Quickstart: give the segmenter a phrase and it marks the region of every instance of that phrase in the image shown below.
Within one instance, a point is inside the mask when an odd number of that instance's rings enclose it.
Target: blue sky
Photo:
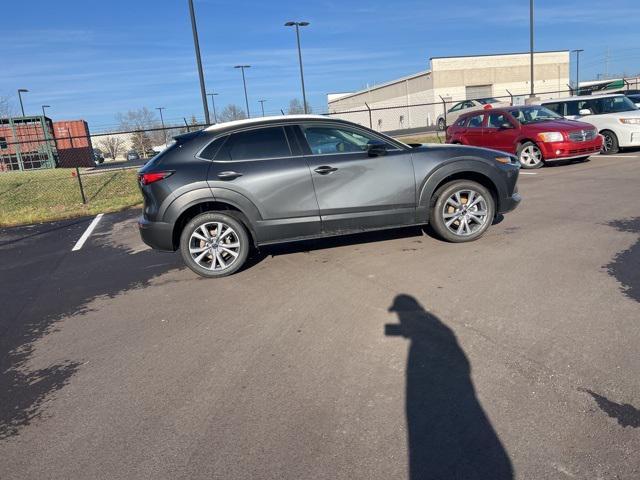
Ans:
[[[195,0],[207,86],[218,92],[217,103],[218,111],[229,102],[245,107],[240,72],[232,68],[235,63],[252,64],[246,72],[251,112],[259,113],[259,99],[266,99],[265,111],[273,113],[286,108],[291,97],[301,97],[294,30],[283,26],[286,20],[305,20],[312,23],[301,30],[307,94],[315,111],[326,109],[326,92],[352,91],[428,68],[428,57],[528,51],[528,0],[454,0],[449,2],[421,0],[275,0],[249,1]],[[187,4],[187,0],[67,0],[56,2],[41,0],[9,1],[2,8],[3,59],[0,63],[0,96],[8,96],[17,107],[16,88],[30,89],[24,97],[27,113],[36,113],[42,104],[52,105],[49,115],[55,119],[86,118],[94,131],[116,126],[116,113],[143,107],[166,107],[165,118],[174,120],[202,113]],[[600,0],[537,0],[536,49],[547,50],[585,48],[581,58],[581,80],[604,72],[606,51],[610,50],[609,73],[640,73],[640,7],[637,0],[616,0],[615,8],[607,9]]]

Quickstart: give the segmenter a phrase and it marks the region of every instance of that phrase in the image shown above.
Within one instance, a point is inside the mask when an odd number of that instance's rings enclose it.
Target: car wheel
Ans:
[[[238,220],[226,214],[219,212],[207,212],[194,217],[183,229],[180,240],[180,249],[185,264],[194,272],[204,277],[221,277],[233,274],[240,269],[247,259],[250,246],[249,237],[245,228]]]
[[[544,163],[544,159],[541,151],[539,147],[533,142],[524,142],[518,149],[517,155],[522,168],[527,169],[534,169],[542,167]]]
[[[445,130],[445,122],[444,118],[440,118],[439,120],[438,118],[437,126],[438,130],[443,131]]]
[[[610,131],[606,130],[600,133],[604,136],[603,142],[603,146],[601,152],[603,154],[615,154],[619,152],[619,145],[618,140],[616,134]]]
[[[437,190],[434,195],[435,199],[430,214],[430,222],[436,233],[445,240],[456,243],[472,241],[482,236],[492,222],[495,214],[495,204],[493,196],[485,187],[478,183],[466,180],[457,180],[446,184]]]

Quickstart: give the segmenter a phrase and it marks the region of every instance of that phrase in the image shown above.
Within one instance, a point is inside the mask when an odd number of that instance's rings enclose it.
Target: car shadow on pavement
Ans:
[[[638,235],[636,242],[627,249],[616,254],[612,262],[605,266],[609,274],[615,278],[621,285],[621,289],[624,295],[640,303],[640,216],[636,218],[612,221],[608,225],[622,232],[633,233]]]
[[[0,303],[3,307],[3,312],[0,316],[0,440],[19,434],[20,430],[42,415],[44,406],[52,394],[64,387],[87,359],[57,361],[43,368],[31,368],[30,363],[34,355],[38,340],[55,331],[61,320],[91,311],[90,302],[99,297],[112,298],[125,291],[148,286],[152,279],[171,270],[183,268],[179,255],[164,255],[160,262],[158,253],[151,250],[132,252],[127,248],[114,245],[102,245],[91,250],[84,249],[68,257],[66,252],[44,256],[38,270],[32,271],[29,263],[18,263],[8,266],[0,278]],[[0,251],[0,261],[6,261],[13,253]],[[41,239],[32,238],[33,243]],[[36,256],[32,261],[41,260]]]
[[[501,480],[514,478],[511,461],[476,396],[470,373],[470,364],[455,335],[438,317],[426,311],[414,297],[404,294],[397,295],[388,311],[397,313],[399,323],[385,325],[385,335],[405,337],[410,341],[406,370],[406,413],[408,436],[409,480],[448,479],[485,480]]]

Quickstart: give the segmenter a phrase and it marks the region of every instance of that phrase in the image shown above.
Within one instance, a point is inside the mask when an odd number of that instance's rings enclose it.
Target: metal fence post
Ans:
[[[510,101],[512,107],[513,105],[513,96],[511,92],[507,89],[506,90],[506,91],[510,97]]]
[[[368,104],[369,103],[365,102],[365,105],[368,111],[369,121],[370,127],[372,130],[372,116],[371,109]]]
[[[440,94],[439,96],[442,101],[443,109],[443,113],[444,127],[443,131],[446,131],[447,129],[447,112],[446,101]]]
[[[75,167],[76,174],[78,181],[80,191],[82,199],[83,204],[87,204],[86,197],[84,191],[80,173],[79,168],[80,167]]]

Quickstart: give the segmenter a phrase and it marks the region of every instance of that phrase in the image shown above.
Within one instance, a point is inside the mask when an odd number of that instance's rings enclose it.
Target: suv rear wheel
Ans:
[[[472,241],[482,236],[492,222],[495,214],[495,203],[492,195],[485,187],[476,182],[465,180],[455,180],[440,187],[434,195],[436,199],[430,213],[430,223],[438,235],[445,240],[456,243]]]
[[[517,152],[518,159],[521,164],[522,168],[527,169],[534,169],[542,167],[544,163],[544,159],[541,151],[539,147],[533,142],[528,141],[520,145]]]
[[[194,272],[204,277],[223,277],[234,273],[240,269],[247,259],[250,246],[249,238],[245,228],[238,220],[226,214],[219,212],[207,212],[194,217],[183,229],[180,240],[180,249],[185,264]]]

